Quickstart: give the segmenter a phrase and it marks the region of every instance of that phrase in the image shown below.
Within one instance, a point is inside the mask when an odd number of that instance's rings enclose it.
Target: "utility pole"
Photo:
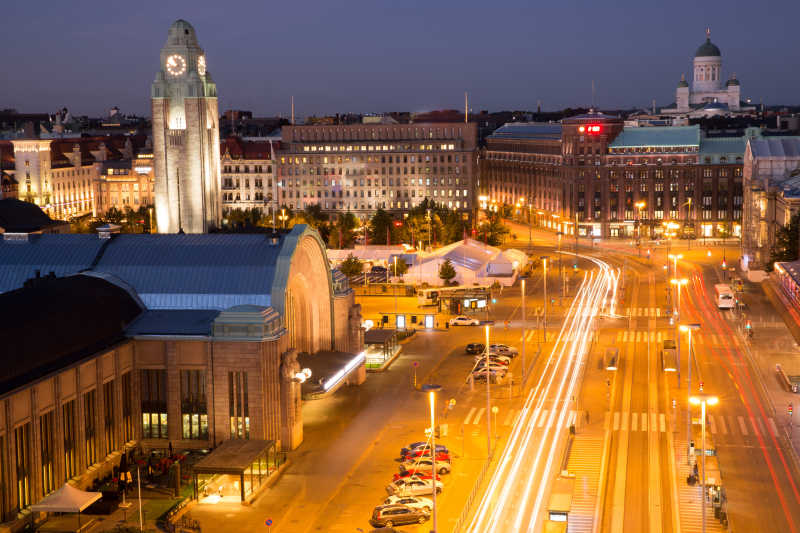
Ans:
[[[544,287],[543,328],[543,343],[547,341],[546,335],[547,325],[547,302],[548,304],[547,295],[547,260],[550,258],[547,256],[542,256],[540,258],[543,262],[543,277]]]
[[[487,424],[487,453],[490,459],[492,455],[491,436],[491,416],[490,383],[491,379],[489,361],[490,330],[490,326],[486,324],[485,329],[486,338],[485,357],[485,361],[486,381],[487,385],[486,390],[486,398],[487,404],[486,408]],[[434,480],[436,476],[435,471],[433,474]]]
[[[525,383],[526,367],[527,369],[526,362],[526,290],[525,286],[526,278],[522,276],[521,281],[522,317],[522,382]]]

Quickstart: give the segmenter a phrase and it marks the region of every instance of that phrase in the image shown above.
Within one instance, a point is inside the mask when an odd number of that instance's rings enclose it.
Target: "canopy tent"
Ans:
[[[96,501],[102,498],[102,493],[98,492],[86,492],[65,483],[61,488],[51,493],[38,503],[31,506],[31,511],[42,512],[80,513]]]

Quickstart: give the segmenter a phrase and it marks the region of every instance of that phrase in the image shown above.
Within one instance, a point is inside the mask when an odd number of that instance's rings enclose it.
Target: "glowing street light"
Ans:
[[[634,204],[637,210],[636,228],[637,232],[637,241],[638,255],[641,256],[641,211],[646,207],[646,202],[640,201]]]
[[[432,468],[432,483],[433,487],[432,496],[432,501],[433,505],[432,516],[433,526],[432,533],[435,533],[437,529],[437,518],[436,495],[437,489],[436,484],[437,472],[436,468],[435,419],[435,396],[436,392],[441,391],[442,387],[436,384],[426,384],[421,387],[422,392],[428,392],[430,411],[431,429],[431,446]]]
[[[705,533],[705,502],[706,492],[705,483],[706,477],[705,458],[706,412],[707,405],[715,405],[719,402],[718,397],[706,394],[700,394],[689,397],[689,402],[693,405],[701,405],[701,432],[702,436],[701,441],[702,471],[701,497],[702,513],[702,531]]]
[[[673,276],[677,276],[678,275],[677,270],[677,264],[678,260],[682,259],[684,255],[680,254],[669,254],[667,258],[673,261]]]
[[[688,346],[689,350],[687,358],[687,399],[691,402],[691,376],[692,338],[692,332],[700,329],[701,325],[696,323],[692,324],[684,324],[680,325],[679,330],[684,333],[688,333]],[[691,440],[691,417],[688,411],[688,404],[687,406],[687,447]],[[680,342],[678,342],[678,347],[680,346]],[[689,460],[687,453],[687,461]]]

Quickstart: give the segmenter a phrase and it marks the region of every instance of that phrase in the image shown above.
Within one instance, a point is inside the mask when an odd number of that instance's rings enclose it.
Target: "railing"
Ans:
[[[452,530],[453,533],[459,533],[465,522],[469,516],[473,502],[477,496],[480,488],[488,470],[492,460],[492,456],[489,456],[485,461],[468,497],[467,498],[460,514]]]

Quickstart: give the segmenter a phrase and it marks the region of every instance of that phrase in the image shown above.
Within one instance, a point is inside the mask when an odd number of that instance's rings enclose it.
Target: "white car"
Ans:
[[[518,353],[518,349],[504,344],[489,344],[489,353],[492,354],[505,355],[503,356],[515,357]]]
[[[398,496],[410,496],[429,495],[433,494],[434,486],[433,479],[422,479],[415,476],[408,478],[402,478],[392,482],[386,488],[389,493]],[[441,481],[435,481],[435,489],[437,493],[441,493],[443,485]]]
[[[451,326],[476,326],[480,324],[479,320],[462,315],[450,319],[447,323]]]
[[[390,495],[384,502],[385,505],[396,504],[402,504],[412,508],[430,512],[432,508],[432,500],[424,497],[410,496],[404,496]]]
[[[433,463],[431,457],[422,457],[410,459],[401,463],[401,467],[407,470],[411,470],[412,469],[416,471],[429,472],[433,470]],[[437,473],[441,475],[450,473],[451,469],[451,465],[448,461],[436,460],[436,467]]]
[[[489,353],[489,362],[499,363],[507,366],[511,363],[511,358],[507,356],[497,354]],[[486,360],[486,355],[476,355],[474,358],[474,362],[477,364],[481,362]]]
[[[493,371],[499,371],[506,372],[508,368],[506,367],[508,366],[500,362],[494,361],[490,357],[489,364],[489,369]],[[483,370],[486,366],[484,358],[476,361],[476,363],[473,368],[473,371]]]

